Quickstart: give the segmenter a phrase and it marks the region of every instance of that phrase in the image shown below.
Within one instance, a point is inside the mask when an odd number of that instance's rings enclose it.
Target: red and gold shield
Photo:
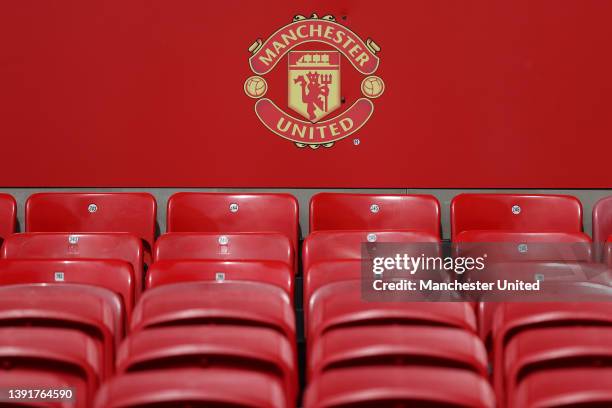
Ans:
[[[290,51],[288,55],[288,106],[312,123],[317,122],[341,106],[340,83],[340,53],[336,51]]]

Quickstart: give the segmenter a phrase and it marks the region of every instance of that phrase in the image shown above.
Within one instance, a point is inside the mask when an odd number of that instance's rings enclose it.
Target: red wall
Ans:
[[[66,186],[201,187],[468,187],[611,188],[610,156],[612,149],[612,2],[596,0],[535,0],[288,1],[118,0],[94,1],[72,0],[4,1],[0,7],[0,137],[2,141],[0,187]],[[332,14],[364,40],[370,36],[381,47],[379,75],[386,83],[385,93],[375,101],[374,115],[359,132],[328,149],[298,148],[265,128],[254,113],[254,100],[245,95],[242,84],[250,75],[248,47],[258,38],[266,38],[298,14],[312,14]],[[286,62],[267,75],[270,98],[287,111]],[[342,92],[350,105],[359,95],[361,76],[345,59],[342,64]]]

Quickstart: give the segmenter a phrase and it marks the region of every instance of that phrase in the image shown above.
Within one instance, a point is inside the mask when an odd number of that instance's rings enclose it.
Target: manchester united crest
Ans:
[[[321,146],[328,147],[358,131],[367,123],[374,111],[374,100],[383,94],[384,86],[382,79],[374,75],[378,68],[380,47],[371,39],[363,40],[346,27],[336,22],[333,16],[319,17],[315,13],[309,18],[297,15],[291,23],[281,28],[265,40],[258,39],[249,49],[251,56],[249,60],[250,67],[254,74],[245,81],[244,90],[249,97],[256,99],[255,112],[260,121],[272,132],[295,143],[299,147],[308,147],[315,149]],[[286,109],[281,108],[283,101],[274,101],[266,96],[269,85],[265,78],[286,57],[287,64],[287,94]],[[364,76],[360,84],[342,84],[341,68],[345,60],[352,66],[344,68],[354,69]],[[342,93],[342,86],[358,86],[362,95],[353,101],[346,101]],[[273,86],[285,86],[274,82]]]

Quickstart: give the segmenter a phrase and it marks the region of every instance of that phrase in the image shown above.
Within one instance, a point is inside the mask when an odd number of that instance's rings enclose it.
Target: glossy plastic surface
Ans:
[[[524,380],[519,387],[514,398],[514,404],[508,408],[538,408],[568,406],[601,408],[612,406],[612,367],[588,368],[566,368],[535,373]]]
[[[361,260],[367,249],[374,257],[378,246],[377,244],[381,244],[381,250],[385,248],[385,244],[392,243],[407,244],[402,246],[403,252],[419,256],[424,253],[430,256],[437,256],[441,250],[439,246],[440,241],[439,236],[426,232],[404,231],[352,230],[327,230],[313,232],[303,241],[302,260],[304,275],[308,273],[310,266],[319,262],[343,260]]]
[[[522,332],[513,337],[508,343],[504,352],[505,367],[494,367],[497,373],[504,376],[504,392],[509,406],[516,406],[515,399],[516,390],[522,381],[527,380],[535,374],[553,372],[560,367],[569,368],[591,367],[597,369],[612,359],[612,327],[582,327],[569,330],[564,327],[552,327]],[[498,396],[499,400],[504,396]]]
[[[467,370],[433,367],[378,367],[347,368],[330,371],[317,377],[308,387],[305,398],[305,408],[328,408],[340,406],[358,406],[388,408],[403,406],[417,407],[442,406],[481,408],[495,408],[495,400],[492,390],[485,378]]]
[[[451,232],[453,240],[461,231],[476,230],[490,230],[524,232],[582,232],[582,206],[579,200],[572,196],[560,195],[493,194],[460,194],[451,201]]]
[[[84,381],[74,377],[68,378],[60,373],[52,372],[44,372],[37,370],[11,370],[10,374],[0,375],[0,388],[5,389],[18,389],[22,390],[37,389],[64,390],[72,388],[74,392],[74,400],[60,400],[53,402],[38,402],[34,407],[55,408],[91,408],[91,402],[87,396],[88,392],[87,385]]]
[[[598,242],[606,241],[607,238],[612,235],[612,196],[599,200],[595,205],[593,209],[593,218],[592,222],[593,228],[593,241]]]
[[[506,347],[511,340],[520,333],[539,328],[537,327],[564,326],[568,331],[578,330],[583,326],[612,326],[612,302],[605,298],[601,298],[599,302],[570,302],[508,303],[503,303],[498,306],[493,321],[493,352],[494,360],[493,365],[495,369],[493,378],[496,395],[504,396],[504,379],[501,373],[506,364]],[[503,399],[498,402],[501,407],[505,407]]]
[[[0,264],[0,285],[8,285],[34,283],[62,284],[66,283],[90,285],[103,287],[117,294],[121,297],[128,322],[135,302],[135,287],[134,273],[131,265],[125,261],[109,260],[75,260],[37,259],[33,260],[15,259],[1,259]]]
[[[162,260],[154,263],[147,272],[146,287],[151,288],[168,284],[185,282],[208,281],[224,282],[233,281],[252,281],[270,284],[280,287],[292,298],[294,294],[294,276],[293,269],[284,262],[276,261],[214,261]]]
[[[473,308],[468,303],[454,302],[442,302],[396,301],[384,302],[380,301],[368,302],[362,298],[362,284],[359,280],[338,282],[326,285],[315,292],[310,298],[307,331],[309,341],[313,341],[318,336],[334,329],[343,327],[375,325],[379,323],[422,326],[443,326],[454,327],[476,332],[476,319]]]
[[[121,302],[119,296],[106,289],[91,286],[70,284],[55,285],[37,284],[25,284],[5,286],[0,287],[0,326],[21,326],[25,325],[41,327],[76,328],[100,342],[104,350],[105,362],[105,372],[108,376],[113,370],[114,351],[123,336],[123,320]]]
[[[256,282],[235,281],[233,282],[197,282],[170,284],[145,291],[134,310],[131,328],[133,332],[153,327],[166,326],[183,326],[196,324],[222,324],[271,327],[283,334],[291,341],[295,341],[295,318],[292,304],[289,297],[285,291],[275,286]]]
[[[429,233],[435,236],[440,236],[440,206],[436,198],[430,195],[387,195],[365,194],[319,193],[312,197],[310,204],[310,232],[322,230],[409,230]]]
[[[6,259],[41,259],[74,260],[82,259],[87,260],[120,260],[129,263],[132,267],[134,272],[135,296],[138,297],[142,291],[144,278],[143,261],[143,250],[141,241],[131,234],[121,233],[81,233],[77,234],[61,233],[23,233],[13,235],[5,241],[1,249],[0,257]]]
[[[205,232],[220,233],[243,232],[272,232],[284,234],[291,242],[295,252],[298,248],[298,231],[299,227],[298,214],[298,203],[295,197],[289,194],[265,193],[193,193],[184,192],[175,194],[168,199],[167,220],[167,232]]]
[[[454,238],[453,249],[453,255],[464,257],[468,256],[477,257],[487,254],[487,261],[556,261],[589,262],[594,259],[593,245],[589,236],[581,232],[570,233],[560,232],[529,232],[468,230],[460,233]]]
[[[321,336],[311,343],[307,360],[309,378],[344,367],[352,367],[386,365],[394,366],[401,365],[411,366],[412,365],[468,369],[487,379],[487,355],[483,344],[476,334],[461,329],[442,327],[381,326],[352,327],[333,330]]]
[[[133,234],[144,241],[148,247],[148,252],[152,248],[155,238],[156,211],[157,207],[154,197],[148,193],[113,193],[39,193],[31,195],[26,202],[25,215],[25,232],[69,232],[73,233],[84,232],[125,232]]]
[[[117,354],[117,370],[118,374],[155,369],[168,369],[185,367],[202,368],[230,368],[265,372],[276,376],[283,382],[288,398],[288,403],[295,405],[297,393],[297,364],[294,348],[286,337],[276,331],[267,328],[231,326],[195,326],[191,327],[175,327],[153,328],[131,334],[121,345]]]
[[[283,262],[292,267],[295,263],[295,255],[289,239],[283,235],[276,233],[230,233],[226,234],[208,233],[168,233],[161,236],[156,242],[153,255],[156,262],[162,260],[204,260],[227,261],[274,261]]]
[[[15,199],[9,194],[4,194],[0,193],[0,242],[11,234],[15,232],[16,228],[16,214],[17,208]]]
[[[17,372],[33,372],[50,373],[73,387],[78,382],[85,383],[87,387],[86,396],[79,396],[91,402],[99,385],[105,378],[103,352],[101,345],[84,333],[75,330],[67,329],[28,327],[15,327],[13,328],[0,328],[0,377],[6,376],[10,377]]]
[[[97,395],[93,408],[122,408],[136,406],[174,407],[189,406],[195,407],[224,406],[233,407],[288,408],[282,382],[274,376],[266,373],[218,368],[208,369],[183,368],[168,370],[152,370],[132,373],[116,376],[102,386]]]
[[[540,279],[548,283],[571,283],[590,282],[594,284],[601,284],[608,286],[612,284],[612,270],[606,266],[599,263],[565,262],[511,262],[505,263],[501,262],[487,267],[486,274],[475,273],[474,276],[467,274],[466,281],[477,281],[493,283],[500,279],[521,280],[528,282]],[[478,323],[480,336],[490,346],[492,324],[496,309],[501,304],[498,300],[490,302],[480,302],[478,306]]]

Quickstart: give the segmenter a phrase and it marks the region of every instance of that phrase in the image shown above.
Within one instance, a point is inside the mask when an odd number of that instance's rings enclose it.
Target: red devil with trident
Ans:
[[[317,108],[327,113],[328,105],[329,86],[332,82],[332,74],[322,75],[316,72],[310,72],[306,74],[308,81],[308,83],[302,74],[293,80],[295,84],[299,83],[302,89],[302,102],[308,105],[307,108],[307,112],[309,116],[309,120],[314,121],[316,118],[315,110]]]

